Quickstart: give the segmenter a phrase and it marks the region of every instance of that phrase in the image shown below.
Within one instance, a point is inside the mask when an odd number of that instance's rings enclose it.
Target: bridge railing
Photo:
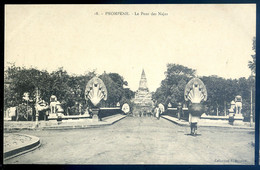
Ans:
[[[182,119],[188,121],[189,117],[188,108],[180,108],[182,109],[176,108],[167,108],[163,114],[164,115],[173,116],[171,117],[179,118],[178,116],[178,112],[180,112],[180,119]]]
[[[101,119],[106,117],[118,114],[123,114],[123,112],[120,107],[108,107],[110,108],[106,107],[108,108],[100,108],[99,112],[99,116]]]
[[[107,117],[108,117],[118,114],[122,114],[124,113],[121,109],[120,107],[105,107],[107,108],[103,107],[105,108],[100,108],[99,113],[98,115],[100,119]],[[91,118],[91,113],[90,111],[90,115],[64,115],[60,118],[64,120],[69,119],[76,119]],[[50,117],[48,117],[48,120],[57,120],[58,116],[55,114]]]

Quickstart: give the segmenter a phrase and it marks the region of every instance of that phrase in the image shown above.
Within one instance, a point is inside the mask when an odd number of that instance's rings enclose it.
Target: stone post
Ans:
[[[177,110],[178,108],[178,114],[177,112],[178,116],[179,121],[181,119],[182,105],[181,103],[178,103]]]
[[[39,98],[38,87],[36,87],[36,101],[35,105],[36,113],[36,122],[35,126],[38,127],[38,121],[39,115],[38,106]]]
[[[250,108],[250,127],[252,127],[253,121],[253,112],[252,99],[253,95],[252,92],[253,90],[251,85],[251,95]]]
[[[92,120],[96,122],[102,119],[100,117],[99,114],[99,110],[101,109],[97,108],[93,108],[92,111]]]

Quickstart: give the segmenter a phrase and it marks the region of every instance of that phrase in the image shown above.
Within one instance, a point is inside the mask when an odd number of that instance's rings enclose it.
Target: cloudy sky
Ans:
[[[96,69],[99,74],[106,72],[116,72],[123,76],[132,90],[137,90],[142,70],[144,68],[148,81],[149,90],[154,91],[160,86],[161,80],[165,79],[166,63],[172,63],[181,64],[197,70],[197,75],[216,75],[226,78],[248,77],[250,73],[247,64],[253,54],[252,47],[252,41],[256,31],[256,6],[252,4],[214,5],[169,5],[6,5],[5,10],[5,63],[11,62],[18,66],[33,67],[43,70],[53,71],[62,66],[70,74],[82,74]],[[130,15],[105,15],[106,12],[128,12]],[[157,13],[162,12],[167,15],[162,16]],[[150,14],[141,16],[141,12]],[[152,11],[158,15],[151,16]],[[96,11],[100,15],[95,15]]]

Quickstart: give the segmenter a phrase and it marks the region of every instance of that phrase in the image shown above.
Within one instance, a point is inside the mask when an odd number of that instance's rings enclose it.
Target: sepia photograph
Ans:
[[[6,4],[4,15],[4,60],[3,159],[3,165],[24,164],[97,165],[255,165],[255,118],[256,40],[256,4],[246,4],[96,4],[66,5],[56,4],[22,5]]]

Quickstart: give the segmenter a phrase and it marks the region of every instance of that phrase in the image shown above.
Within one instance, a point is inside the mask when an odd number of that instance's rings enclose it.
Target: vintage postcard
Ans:
[[[205,165],[254,165],[255,159],[255,96],[256,4],[147,4],[59,5],[45,5],[5,5],[4,108],[4,164],[112,164]]]

